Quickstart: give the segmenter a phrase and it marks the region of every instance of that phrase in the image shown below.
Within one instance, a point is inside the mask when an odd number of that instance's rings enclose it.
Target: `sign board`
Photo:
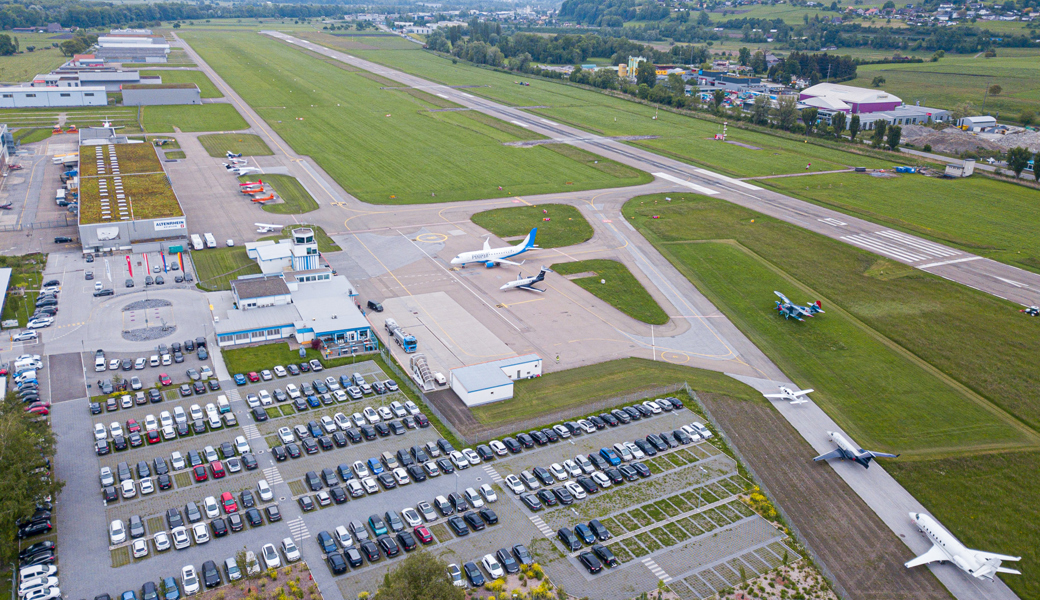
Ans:
[[[153,225],[155,231],[160,231],[179,230],[186,229],[186,219],[182,216],[181,218],[158,220],[154,221]]]
[[[172,255],[180,253],[184,251],[184,249],[182,245],[173,245],[175,246],[171,246],[168,248],[168,252],[171,256]]]

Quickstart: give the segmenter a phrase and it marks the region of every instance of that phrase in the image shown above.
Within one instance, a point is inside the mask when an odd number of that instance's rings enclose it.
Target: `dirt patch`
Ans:
[[[902,140],[917,147],[930,145],[933,151],[949,154],[958,155],[965,152],[972,152],[982,150],[1000,152],[1004,150],[1001,146],[971,133],[952,127],[948,127],[940,131],[920,125],[909,125],[902,128]]]
[[[779,413],[769,405],[704,394],[700,394],[701,399],[742,454],[746,463],[756,474],[804,537],[806,542],[852,599],[881,598],[948,599],[949,594],[929,571],[923,569],[909,570],[902,564],[914,556],[832,469],[813,462],[816,453]]]

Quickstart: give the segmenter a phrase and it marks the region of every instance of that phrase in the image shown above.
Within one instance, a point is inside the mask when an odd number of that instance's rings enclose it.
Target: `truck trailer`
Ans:
[[[415,337],[404,332],[394,319],[388,317],[385,321],[385,328],[396,343],[403,348],[406,353],[414,353],[417,349],[417,343]]]

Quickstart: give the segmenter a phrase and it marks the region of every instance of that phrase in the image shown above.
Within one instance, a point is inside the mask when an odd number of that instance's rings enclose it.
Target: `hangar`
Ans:
[[[518,379],[529,379],[542,375],[542,358],[535,354],[527,354],[520,356],[467,366],[451,370],[450,386],[467,407],[471,407],[512,398],[514,393],[513,382]]]

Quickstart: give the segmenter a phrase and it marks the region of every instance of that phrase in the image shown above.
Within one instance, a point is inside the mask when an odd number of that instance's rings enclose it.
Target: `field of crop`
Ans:
[[[645,323],[659,325],[665,324],[668,320],[668,316],[625,265],[613,260],[597,259],[553,264],[553,268],[557,273],[564,275],[591,272],[592,275],[570,280],[574,283],[629,316]]]
[[[837,210],[942,242],[993,259],[1036,271],[1040,269],[1040,243],[1035,233],[1040,227],[1040,214],[1036,210],[1037,191],[1029,188],[982,177],[942,180],[915,175],[880,178],[850,173],[764,180],[760,184]]]
[[[885,260],[847,245],[722,201],[702,197],[676,198],[666,205],[654,196],[631,200],[624,212],[640,230],[746,334],[796,382],[819,390],[813,398],[863,446],[874,445],[906,453],[935,453],[1036,443],[1036,434],[1019,423],[1035,428],[1040,424],[1040,406],[1034,395],[1040,376],[1031,366],[1040,347],[1039,324],[1024,319],[1014,305]],[[772,310],[773,290],[785,291],[796,303],[821,299],[826,313],[805,323],[783,320]]]
[[[174,133],[176,128],[183,132],[214,132],[239,130],[248,128],[246,122],[231,104],[221,103],[191,105],[151,106],[143,107],[143,126],[148,133]]]
[[[224,247],[191,252],[191,259],[195,265],[197,284],[199,288],[207,291],[230,290],[230,281],[244,275],[259,274],[261,269],[254,260],[248,257],[245,247]]]
[[[191,44],[296,151],[312,157],[350,193],[367,202],[386,204],[441,202],[631,185],[645,181],[642,177],[620,179],[544,148],[520,148],[503,146],[501,142],[518,139],[508,133],[509,124],[492,125],[475,113],[429,112],[433,107],[414,96],[385,88],[366,73],[349,72],[255,34],[200,35],[184,33]],[[321,81],[321,86],[305,83]]]
[[[60,66],[67,60],[59,49],[51,47],[52,43],[62,41],[50,39],[47,34],[12,34],[12,32],[4,32],[18,39],[21,53],[3,57],[0,61],[0,81],[6,84],[24,84],[38,74],[47,73]],[[33,52],[25,51],[27,46],[36,46]]]
[[[537,245],[543,248],[555,248],[576,245],[591,239],[593,235],[592,227],[576,208],[569,205],[545,204],[502,208],[476,213],[470,218],[473,222],[501,238],[518,237],[524,236],[534,228],[538,228],[536,239]]]
[[[985,100],[985,114],[1000,114],[1002,120],[1017,120],[1022,111],[1027,109],[1037,112],[1040,99],[1040,79],[1036,65],[1040,57],[1040,52],[1034,51],[1028,55],[1003,56],[998,48],[998,57],[988,59],[982,56],[971,55],[947,56],[935,63],[870,65],[861,65],[857,71],[857,78],[848,84],[868,88],[873,78],[880,75],[885,78],[883,89],[900,97],[907,105],[918,101],[923,105],[949,109],[963,102],[972,102],[980,112]],[[999,85],[1003,89],[999,95],[986,97],[986,90],[993,85]]]
[[[191,70],[162,70],[160,71],[141,71],[141,76],[157,76],[161,77],[164,84],[173,83],[194,83],[199,87],[202,98],[220,98],[224,96],[215,86],[203,72]]]
[[[244,156],[265,156],[274,155],[272,151],[262,138],[253,134],[230,134],[210,134],[199,136],[198,140],[212,157],[225,158],[227,152],[240,153]]]

